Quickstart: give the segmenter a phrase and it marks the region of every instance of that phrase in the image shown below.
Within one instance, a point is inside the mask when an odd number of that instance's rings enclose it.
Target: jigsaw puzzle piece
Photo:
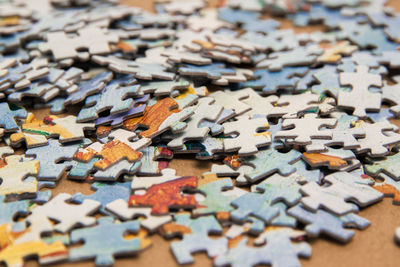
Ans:
[[[90,259],[95,259],[95,264],[99,266],[106,266],[114,264],[114,256],[130,253],[137,253],[150,245],[151,241],[142,236],[136,236],[130,239],[125,238],[126,233],[139,234],[140,223],[137,221],[132,221],[120,223],[113,223],[114,219],[111,217],[104,217],[99,219],[98,220],[98,225],[88,228],[73,230],[71,233],[71,242],[75,243],[80,241],[84,242],[83,246],[70,249],[69,254],[69,260],[74,261],[78,261]],[[101,241],[105,239],[109,242],[110,246],[105,246]]]
[[[304,76],[308,69],[305,67],[286,67],[279,71],[257,70],[254,73],[254,77],[258,78],[260,79],[252,80],[248,81],[241,84],[241,87],[250,87],[262,91],[262,94],[272,94],[276,93],[280,89],[291,89],[295,87],[299,79],[300,78],[296,76]]]
[[[141,126],[149,128],[139,133],[139,136],[145,137],[152,138],[170,129],[174,132],[178,132],[184,130],[187,124],[185,120],[194,114],[192,108],[179,109],[177,101],[171,98],[167,97],[160,100],[153,104],[149,103],[146,108],[143,116],[126,120],[123,123],[124,128],[132,131]]]
[[[192,220],[188,214],[180,214],[174,216],[176,222],[163,226],[167,236],[175,235],[179,233],[183,234],[183,239],[180,241],[171,242],[171,250],[179,264],[184,264],[193,263],[195,259],[190,255],[196,252],[205,251],[210,258],[213,258],[221,254],[225,253],[228,247],[228,242],[226,238],[222,237],[217,239],[213,239],[208,236],[210,234],[222,234],[222,228],[214,216],[206,216],[193,219]]]
[[[400,183],[397,181],[395,181],[390,177],[383,173],[379,176],[385,180],[381,183],[377,183],[372,187],[375,189],[384,194],[385,197],[393,197],[393,204],[400,204]]]
[[[103,213],[105,213],[105,208],[107,204],[112,202],[117,199],[122,199],[127,200],[130,195],[130,190],[131,182],[125,182],[121,183],[117,182],[113,183],[104,183],[96,182],[92,184],[91,189],[96,192],[88,196],[83,194],[79,192],[73,195],[72,198],[73,202],[82,203],[87,199],[94,200],[100,202],[102,206],[100,210]]]
[[[96,119],[96,125],[104,125],[102,124],[111,125],[112,127],[116,127],[119,126],[123,124],[123,121],[127,120],[133,117],[142,116],[144,112],[146,107],[146,103],[149,99],[150,95],[148,94],[144,96],[133,100],[134,101],[131,108],[126,111],[122,112],[119,112],[115,114],[110,114],[109,116],[103,117]]]
[[[95,95],[90,96],[86,98],[85,107],[79,113],[77,117],[77,122],[84,122],[94,120],[98,118],[98,114],[104,111],[109,110],[111,115],[128,111],[134,103],[133,99],[127,97],[136,95],[139,91],[140,85],[134,85],[123,87],[121,87],[117,81],[113,79],[113,81],[103,88],[101,92]]]
[[[127,202],[122,199],[117,199],[105,205],[106,211],[111,213],[115,215],[119,218],[125,220],[131,220],[137,217],[146,217],[142,219],[139,219],[140,225],[144,227],[147,231],[153,232],[160,228],[163,225],[169,222],[173,219],[171,215],[151,215],[151,208],[141,207],[129,207]]]
[[[14,106],[15,107],[10,107],[8,103],[2,102],[4,103],[0,103],[0,114],[3,114],[0,118],[0,127],[4,129],[5,132],[10,132],[18,130],[18,125],[15,119],[18,118],[26,118],[28,114],[25,109],[19,109]]]
[[[184,195],[182,190],[187,189],[193,189],[197,188],[197,176],[186,176],[170,179],[175,176],[168,171],[170,169],[164,169],[163,171],[164,177],[161,177],[157,182],[157,177],[155,177],[154,181],[144,181],[147,188],[145,193],[141,195],[135,194],[130,195],[129,205],[138,207],[147,206],[152,206],[152,215],[158,214],[162,215],[168,213],[170,208],[193,208],[197,206],[197,203],[194,196],[190,195]],[[134,178],[132,185],[132,189],[137,186]],[[158,182],[165,180],[166,177],[168,180],[164,182]],[[146,176],[144,179],[149,180]],[[138,188],[144,188],[142,186]]]
[[[87,199],[82,202],[82,204],[76,205],[72,205],[66,202],[71,199],[71,195],[64,193],[60,193],[48,202],[43,205],[35,207],[27,219],[27,221],[36,226],[38,225],[44,230],[48,231],[53,229],[62,233],[66,233],[74,227],[80,225],[88,226],[96,223],[95,217],[88,216],[94,213],[101,207],[101,203],[93,200]],[[50,219],[57,221],[58,223],[53,226],[50,222]]]
[[[381,94],[377,93],[372,93],[368,90],[370,86],[382,86],[382,80],[380,75],[368,73],[368,67],[360,65],[357,69],[355,73],[340,73],[340,85],[352,85],[352,91],[350,92],[339,91],[338,98],[338,106],[346,108],[352,108],[354,109],[353,113],[354,115],[362,118],[367,116],[366,113],[367,110],[379,110],[381,105]],[[358,100],[355,103],[354,100]]]
[[[360,229],[364,229],[371,225],[369,221],[353,213],[348,213],[341,216],[337,216],[325,211],[320,209],[315,212],[316,213],[305,210],[300,204],[288,210],[288,214],[294,217],[303,223],[307,224],[305,230],[310,237],[315,238],[321,234],[325,234],[341,242],[346,243],[350,241],[354,235],[354,231],[345,229],[345,227],[354,227]]]
[[[181,148],[184,142],[189,140],[204,139],[209,131],[209,127],[200,127],[200,122],[204,120],[215,121],[223,110],[223,107],[218,105],[214,103],[214,99],[210,97],[205,97],[198,100],[198,105],[193,108],[194,113],[187,122],[187,126],[183,132],[178,133],[173,136],[174,139],[168,143],[168,147],[173,148]]]
[[[0,185],[0,195],[9,196],[15,196],[18,198],[25,198],[31,196],[35,196],[38,190],[38,185],[35,177],[27,177],[30,175],[37,175],[39,171],[39,160],[25,160],[22,156],[18,155],[12,155],[0,160],[0,179],[3,181]]]
[[[396,154],[388,156],[384,158],[369,159],[369,160],[371,164],[366,164],[365,167],[365,173],[374,177],[378,177],[381,173],[383,173],[389,176],[393,179],[397,181],[400,180],[400,170],[397,164],[397,162],[399,162],[400,153],[396,153]]]
[[[38,179],[49,180],[56,180],[60,179],[67,169],[68,169],[72,166],[72,162],[67,160],[71,160],[73,156],[78,149],[80,144],[75,143],[67,145],[61,145],[58,140],[48,139],[48,146],[41,147],[29,148],[24,155],[28,156],[34,156],[39,162],[39,170]],[[65,160],[60,163],[59,160]]]
[[[227,135],[235,134],[238,135],[231,138],[224,139],[224,152],[233,152],[237,151],[239,156],[247,156],[256,154],[258,152],[258,148],[269,145],[271,142],[271,137],[269,133],[265,131],[269,126],[267,118],[255,118],[251,119],[247,117],[242,117],[235,121],[226,122],[222,125],[224,128],[224,134]]]

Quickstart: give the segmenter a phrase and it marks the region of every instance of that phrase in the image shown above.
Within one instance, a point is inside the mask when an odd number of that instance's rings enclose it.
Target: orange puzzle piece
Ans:
[[[138,134],[142,137],[152,137],[153,134],[156,133],[160,126],[171,114],[179,112],[178,105],[176,101],[171,98],[164,98],[155,104],[151,106],[147,106],[143,116],[129,119],[123,122],[124,127],[129,130],[135,130],[139,126],[143,126],[148,127],[148,129]]]
[[[102,146],[101,151],[99,152],[89,148],[84,152],[82,151],[77,152],[74,156],[75,159],[80,160],[86,162],[92,159],[96,155],[102,156],[102,159],[94,163],[94,167],[103,170],[107,168],[121,160],[125,159],[131,162],[136,161],[142,157],[142,153],[135,150],[126,144],[118,140],[112,140]]]
[[[159,215],[168,213],[170,207],[183,208],[191,207],[195,207],[197,203],[193,195],[183,195],[181,191],[183,187],[184,188],[197,188],[197,176],[186,176],[170,181],[158,184],[153,185],[149,187],[144,195],[131,195],[128,203],[132,206],[152,206],[152,214],[157,214]]]

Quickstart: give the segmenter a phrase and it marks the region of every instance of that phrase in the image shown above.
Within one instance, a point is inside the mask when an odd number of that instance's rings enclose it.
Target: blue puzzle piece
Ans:
[[[124,112],[130,109],[134,102],[133,98],[128,98],[129,96],[133,96],[137,94],[140,88],[140,85],[134,85],[123,87],[113,81],[109,84],[99,93],[95,95],[89,96],[86,100],[85,104],[86,108],[81,109],[77,117],[77,122],[84,122],[93,120],[98,118],[98,113],[109,110],[111,115]]]
[[[228,22],[232,24],[248,24],[253,22],[259,18],[260,14],[255,12],[242,10],[238,9],[232,9],[227,7],[223,7],[218,9],[218,18],[222,20]]]
[[[225,67],[225,64],[217,63],[211,63],[213,64],[199,66],[195,65],[187,64],[180,66],[178,70],[180,74],[184,75],[193,76],[197,76],[206,77],[210,79],[220,79],[222,74],[223,75],[232,75],[236,73],[233,69]]]
[[[288,210],[288,214],[294,217],[303,223],[307,224],[305,229],[307,233],[310,237],[317,237],[323,233],[339,241],[343,242],[347,242],[351,240],[354,234],[354,231],[345,229],[346,226],[356,227],[360,229],[364,229],[370,225],[369,221],[353,213],[349,213],[341,216],[337,216],[323,210],[317,210],[315,213],[311,211],[304,209],[300,204]]]
[[[191,219],[189,214],[180,214],[175,216],[176,224],[185,226],[191,229],[191,234],[184,234],[182,241],[171,242],[171,250],[179,264],[184,264],[193,263],[194,259],[190,254],[201,251],[207,251],[208,256],[212,258],[223,253],[227,250],[228,244],[227,238],[223,237],[216,239],[211,239],[207,234],[221,234],[223,230],[214,216],[206,216],[195,219]]]
[[[95,77],[88,81],[81,82],[79,85],[79,90],[74,93],[68,96],[65,100],[65,105],[69,105],[76,104],[82,102],[89,96],[97,93],[100,92],[107,82],[111,80],[113,76],[112,72],[102,72],[95,76]]]
[[[242,159],[243,164],[249,165],[255,168],[249,172],[245,173],[246,178],[252,183],[269,175],[275,172],[279,172],[281,175],[286,176],[294,172],[296,169],[293,165],[289,164],[296,161],[300,158],[302,154],[296,150],[291,150],[286,153],[282,153],[277,150],[272,146],[265,150],[261,150],[255,156],[246,157]]]
[[[266,20],[257,20],[247,23],[246,23],[241,27],[245,30],[248,31],[261,32],[267,34],[270,32],[274,31],[278,28],[280,27],[280,23],[277,21],[273,19],[270,19]]]
[[[335,66],[326,65],[321,69],[320,69],[313,74],[314,78],[320,83],[315,85],[311,86],[311,91],[317,94],[323,95],[324,94],[328,94],[331,96],[337,97],[340,90],[341,91],[351,91],[351,87],[342,86],[340,85],[339,78],[339,74],[336,70]]]
[[[11,109],[13,108],[8,105],[8,103],[0,103],[0,115],[1,113],[0,120],[0,128],[4,128],[5,131],[13,131],[18,130],[18,124],[16,123],[15,118],[26,118],[28,112],[24,109]]]
[[[100,160],[99,158],[92,158],[90,161],[86,162],[76,161],[75,159],[72,164],[71,163],[72,167],[68,175],[69,178],[74,179],[83,180],[87,178],[89,176],[90,172],[94,170],[94,166],[93,168],[94,163]]]
[[[38,179],[49,180],[58,180],[64,173],[68,169],[73,165],[73,162],[67,160],[71,159],[80,146],[80,143],[75,143],[67,145],[61,145],[58,140],[52,139],[48,139],[48,145],[46,146],[31,148],[26,151],[26,156],[35,156],[36,159],[39,160],[39,170]],[[61,164],[58,162],[64,160]]]
[[[218,255],[214,261],[214,265],[218,267],[226,266],[237,267],[241,267],[246,266],[251,267],[256,265],[265,264],[269,264],[270,260],[268,256],[268,252],[266,251],[265,247],[257,247],[247,246],[248,238],[243,238],[235,247],[230,249],[227,253]]]
[[[5,196],[0,196],[0,215],[1,213],[0,220],[0,225],[9,223],[13,223],[16,215],[21,214],[19,215],[27,214],[28,212],[29,204],[29,200],[22,200],[10,202],[4,202]]]
[[[113,217],[104,217],[99,219],[98,220],[98,225],[92,227],[74,230],[71,233],[71,243],[83,241],[84,245],[77,248],[71,248],[69,251],[69,259],[72,261],[80,261],[95,258],[95,264],[99,266],[108,266],[114,264],[114,255],[120,255],[138,252],[142,247],[140,238],[127,239],[123,238],[126,232],[136,233],[139,231],[140,225],[139,221],[132,221],[121,223],[113,223]]]
[[[131,182],[124,182],[122,183],[118,182],[104,183],[96,182],[92,184],[91,189],[95,191],[94,193],[88,196],[84,195],[79,192],[73,195],[72,200],[78,203],[82,203],[86,199],[96,200],[102,204],[100,212],[105,213],[105,206],[109,203],[117,199],[122,199],[127,201],[129,199],[130,193]]]
[[[259,77],[259,79],[251,81],[246,82],[241,84],[241,87],[250,87],[255,89],[262,90],[262,94],[271,94],[276,93],[278,89],[293,89],[296,85],[299,79],[299,78],[295,76],[302,76],[308,71],[308,67],[287,67],[279,71],[272,72],[267,70],[258,70],[254,72],[254,77]]]

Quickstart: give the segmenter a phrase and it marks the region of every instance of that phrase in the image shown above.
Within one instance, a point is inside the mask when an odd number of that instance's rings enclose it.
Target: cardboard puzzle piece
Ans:
[[[337,123],[335,128],[331,129],[332,133],[332,140],[312,140],[312,143],[306,146],[306,151],[310,153],[317,152],[327,151],[329,146],[334,146],[338,145],[343,147],[345,149],[355,149],[360,146],[356,138],[360,138],[365,136],[365,133],[363,129],[358,127],[352,127],[357,119],[357,117],[349,115],[339,112],[330,113],[332,117],[337,119]]]
[[[152,214],[158,214],[162,215],[168,213],[169,208],[193,208],[197,206],[197,203],[193,195],[184,195],[181,190],[188,189],[192,189],[197,188],[197,176],[185,176],[174,179],[170,179],[164,182],[158,182],[153,180],[153,184],[150,185],[146,180],[144,186],[149,186],[144,194],[131,194],[129,201],[129,205],[139,207],[148,206],[152,207]],[[172,176],[165,169],[163,173],[165,177]],[[133,181],[135,183],[135,177]],[[165,181],[165,178],[161,179]],[[148,177],[143,178],[147,179]]]
[[[326,119],[317,117],[317,114],[305,114],[302,118],[290,119],[285,119],[282,124],[282,129],[284,130],[278,132],[274,137],[276,139],[293,139],[294,142],[300,144],[310,144],[312,139],[332,139],[332,130],[328,129],[321,130],[322,127],[327,127],[332,128],[336,127],[337,119],[333,118]]]
[[[231,28],[232,26],[231,24],[218,19],[218,14],[217,10],[211,9],[204,9],[200,11],[200,15],[195,15],[189,16],[186,20],[188,27],[192,30],[196,32],[198,32],[204,29],[208,29],[214,31],[215,31],[221,28]]]
[[[90,195],[84,195],[80,192],[76,193],[72,196],[72,200],[77,203],[83,203],[87,199],[95,200],[101,203],[101,207],[100,211],[105,214],[105,209],[106,205],[114,201],[115,200],[120,199],[127,200],[130,195],[130,188],[131,182],[118,182],[106,183],[96,182],[92,184],[91,189],[96,192]]]
[[[337,63],[341,59],[343,54],[344,55],[348,56],[350,55],[358,49],[358,47],[353,45],[350,45],[350,42],[346,41],[339,41],[333,44],[329,44],[323,43],[318,46],[324,50],[323,52],[317,59],[318,62],[327,63]]]
[[[48,145],[43,147],[39,147],[29,148],[25,153],[26,156],[34,156],[39,162],[39,172],[38,176],[37,176],[39,180],[56,180],[60,179],[67,169],[69,169],[72,165],[72,161],[68,160],[72,159],[75,153],[78,149],[80,144],[72,143],[74,144],[64,145],[60,144],[58,140],[50,139],[48,141]],[[58,162],[62,160],[64,162]]]
[[[147,138],[135,139],[138,136],[133,132],[122,129],[116,129],[107,137],[111,140],[104,144],[97,142],[93,143],[89,146],[78,151],[74,156],[75,159],[80,161],[87,162],[94,157],[101,157],[101,159],[93,164],[94,167],[100,170],[105,170],[109,168],[123,160],[126,160],[132,163],[139,160],[142,156],[142,153],[137,151],[147,146],[151,143],[151,140]]]
[[[385,82],[384,81],[384,85],[382,88],[382,101],[387,102],[392,105],[390,109],[397,117],[400,113],[400,89],[399,84],[389,85]]]
[[[374,177],[379,177],[380,174],[383,173],[389,176],[393,179],[397,181],[400,180],[400,170],[397,164],[399,160],[400,154],[396,152],[396,154],[388,156],[384,158],[380,158],[372,159],[374,158],[367,159],[371,162],[370,163],[365,165],[365,173]]]
[[[400,185],[398,181],[395,181],[390,177],[383,173],[379,176],[384,179],[384,182],[380,183],[376,183],[373,187],[375,189],[384,194],[385,197],[392,197],[393,199],[393,204],[397,204],[396,205],[400,204]]]
[[[308,69],[304,67],[287,67],[279,71],[257,70],[254,73],[254,77],[259,78],[255,80],[250,80],[242,84],[242,87],[250,87],[262,91],[262,94],[272,94],[276,93],[280,89],[291,89],[295,87],[299,79],[300,78],[296,76],[304,76]]]
[[[231,91],[227,90],[223,91],[217,91],[210,94],[209,96],[215,99],[215,104],[223,106],[224,108],[225,109],[234,111],[236,116],[241,115],[252,109],[251,106],[247,105],[241,101],[249,97],[248,96],[247,93],[242,91],[238,91],[237,93],[232,96]]]
[[[142,92],[145,94],[153,93],[156,96],[162,96],[171,94],[174,90],[177,90],[182,91],[188,88],[190,84],[187,80],[181,79],[180,80],[166,81],[154,81],[143,83],[141,83],[140,92]]]
[[[193,210],[193,215],[198,216],[202,216],[211,214],[215,214],[218,219],[229,219],[229,212],[234,209],[230,204],[234,199],[245,193],[245,191],[234,187],[231,178],[224,178],[226,179],[221,179],[211,182],[205,184],[198,187],[199,193],[204,195],[204,200],[198,202],[199,207]],[[213,174],[207,174],[212,177],[213,177]],[[214,178],[218,178],[215,175]]]
[[[115,72],[125,74],[133,74],[135,78],[146,80],[151,80],[154,78],[165,80],[172,80],[175,78],[175,74],[167,71],[166,67],[160,64],[154,63],[147,63],[131,61],[120,58],[112,55],[104,56],[99,56],[97,55],[90,58],[95,62],[101,65],[107,65],[109,69]]]
[[[28,214],[29,210],[29,201],[27,200],[23,200],[8,202],[4,202],[4,201],[6,197],[2,194],[0,197],[0,211],[2,215],[0,219],[0,225],[9,224],[13,224],[15,216],[20,215],[24,215]]]
[[[38,189],[38,185],[36,179],[33,177],[27,177],[30,175],[37,175],[39,171],[39,161],[35,160],[25,160],[22,156],[18,155],[12,155],[0,160],[0,177],[1,181],[0,188],[0,195],[4,195],[7,196],[12,195],[16,195],[25,198],[23,197],[35,196]]]
[[[327,94],[336,98],[337,98],[340,91],[350,91],[350,87],[343,86],[340,84],[339,75],[335,67],[327,65],[322,68],[315,71],[312,75],[318,83],[310,87],[312,92],[320,95]]]
[[[146,130],[139,133],[139,136],[145,137],[152,138],[170,129],[174,132],[178,132],[184,130],[187,124],[185,121],[188,118],[193,115],[193,110],[189,108],[183,109],[182,110],[178,108],[178,103],[173,99],[168,97],[158,101],[152,105],[149,104],[146,108],[143,116],[129,119],[123,122],[123,126],[127,129],[132,131],[141,126],[144,127],[148,127]]]
[[[233,75],[235,74],[235,70],[230,68],[225,68],[225,64],[217,63],[212,63],[212,64],[201,66],[194,65],[188,64],[183,64],[179,67],[178,72],[182,75],[189,76],[193,76],[206,77],[206,78],[214,80],[221,79],[222,75]]]
[[[389,152],[389,147],[396,144],[400,142],[400,135],[394,132],[393,133],[394,127],[392,124],[385,122],[380,122],[371,124],[363,121],[358,121],[355,125],[356,128],[361,128],[365,133],[365,137],[357,140],[360,146],[356,151],[358,153],[363,153],[367,152],[369,156],[375,157],[386,156]]]
[[[161,54],[164,56],[168,57],[168,61],[170,61],[174,63],[187,63],[197,65],[207,65],[212,63],[212,60],[208,58],[201,56],[200,54],[186,51],[174,50],[166,50]]]
[[[218,177],[232,177],[236,179],[236,185],[245,185],[249,183],[248,179],[245,176],[245,174],[251,172],[251,171],[254,167],[244,165],[237,168],[234,168],[230,166],[226,165],[221,165],[213,164],[211,168],[211,173],[215,173]]]
[[[184,142],[190,140],[196,140],[198,139],[203,140],[206,136],[209,131],[209,127],[200,127],[200,122],[204,120],[215,121],[223,110],[223,107],[214,103],[214,99],[210,97],[205,97],[198,100],[198,105],[194,107],[194,113],[187,122],[187,126],[183,132],[178,133],[174,135],[174,139],[168,143],[168,147],[173,148],[181,148]]]
[[[261,61],[256,64],[256,68],[267,68],[271,71],[277,71],[282,70],[283,67],[297,66],[310,65],[317,60],[317,56],[321,54],[323,50],[316,46],[307,46],[305,47],[298,47],[290,51],[274,52],[269,55],[268,58]]]
[[[77,141],[84,139],[84,131],[95,129],[93,123],[76,123],[76,117],[71,115],[66,117],[61,118],[54,116],[45,117],[43,121],[36,119],[34,115],[30,114],[21,127],[22,133],[16,133],[11,135],[10,138],[12,144],[17,144],[25,140],[28,148],[32,147],[41,146],[47,144],[47,139],[45,143],[40,136],[43,136],[47,138],[58,137],[59,143],[67,143]]]
[[[86,98],[85,107],[79,113],[77,118],[77,122],[84,122],[93,120],[98,118],[98,114],[104,111],[109,110],[111,115],[118,113],[125,112],[131,108],[134,103],[133,99],[127,97],[136,95],[138,92],[140,87],[139,85],[135,85],[124,87],[120,87],[119,82],[114,83],[112,82],[103,88],[101,92],[95,95],[90,96]]]
[[[69,259],[72,261],[80,261],[95,258],[95,264],[99,266],[106,266],[114,264],[114,256],[136,253],[150,246],[151,242],[149,239],[145,239],[145,237],[135,236],[133,238],[129,238],[126,233],[137,234],[139,231],[140,225],[138,221],[132,221],[120,223],[113,223],[114,218],[110,217],[105,217],[98,219],[98,225],[88,228],[73,230],[71,233],[71,243],[82,241],[85,243],[81,247],[69,249]],[[109,242],[110,246],[105,246],[101,241],[105,239]]]
[[[269,147],[268,149],[259,151],[256,155],[242,158],[242,164],[250,166],[254,168],[249,172],[245,173],[245,176],[249,182],[253,183],[274,173],[278,171],[281,175],[286,176],[294,172],[297,169],[291,164],[297,161],[301,157],[301,153],[295,150],[291,150],[286,153],[282,153],[277,150],[273,147]]]
[[[0,118],[0,127],[4,129],[5,132],[10,132],[18,130],[18,125],[15,119],[18,118],[26,118],[28,114],[25,109],[10,109],[10,107],[8,103],[2,102],[4,103],[0,103],[0,112],[2,115]]]
[[[243,238],[243,239],[232,248],[232,247],[225,253],[217,256],[214,261],[214,265],[219,267],[221,266],[225,266],[229,265],[233,267],[248,266],[255,266],[261,264],[269,264],[270,262],[267,251],[266,252],[265,246],[259,247],[247,246],[248,240],[247,238]]]
[[[125,159],[126,160],[121,160],[114,164],[108,167],[104,170],[98,170],[97,168],[93,168],[97,171],[92,175],[93,179],[97,181],[112,182],[119,180],[122,175],[132,175],[136,173],[139,169],[141,165],[141,162],[139,161],[132,163]]]
[[[318,106],[320,98],[319,95],[307,92],[299,95],[282,95],[276,103],[276,106],[271,110],[270,115],[272,117],[296,118],[301,114],[314,109]]]
[[[184,1],[179,1],[168,3],[163,5],[163,9],[168,13],[173,14],[177,14],[190,15],[194,13],[198,10],[199,10],[205,6],[205,3],[201,0],[196,0],[188,2]]]
[[[131,187],[133,194],[135,190],[146,189],[154,185],[167,182],[178,178],[180,177],[176,175],[176,170],[169,168],[167,168],[161,171],[161,175],[149,176],[141,177],[137,176],[133,176],[132,178]]]
[[[281,201],[290,206],[294,205],[300,200],[301,196],[299,190],[300,186],[298,176],[293,175],[286,177],[284,177],[278,174],[274,174],[264,181],[253,188],[251,193],[247,193],[232,201],[231,205],[237,208],[237,209],[231,212],[231,218],[236,221],[245,221],[250,215],[262,220],[265,223],[272,224],[279,222],[274,219],[284,219],[282,215],[281,216],[283,206],[277,204]]]
[[[375,123],[382,122],[390,123],[390,119],[394,119],[395,118],[393,113],[387,108],[381,108],[379,112],[380,113],[367,113],[368,116],[371,121]],[[393,126],[393,130],[397,132],[399,130],[397,126],[397,125],[392,124]]]
[[[293,236],[299,235],[295,230],[288,228],[267,229],[254,241],[256,245],[266,244],[264,248],[267,253],[271,266],[300,266],[300,261],[299,263],[298,257],[308,258],[311,257],[311,246],[307,243],[303,241],[297,242],[292,242]]]
[[[206,120],[201,121],[199,125],[201,127],[208,127],[210,130],[209,134],[213,136],[217,135],[223,132],[224,130],[224,126],[221,124],[228,120],[234,117],[235,116],[235,112],[231,109],[223,109],[219,116],[218,117],[214,122]]]
[[[368,90],[370,86],[382,86],[382,79],[380,75],[368,73],[368,67],[360,65],[357,69],[355,73],[340,73],[340,85],[352,85],[352,91],[350,92],[339,91],[338,98],[338,106],[346,108],[354,108],[353,115],[360,117],[366,117],[366,110],[372,110],[376,111],[380,109],[381,103],[381,94],[376,93],[372,93]]]
[[[301,192],[300,194],[299,190],[301,186],[300,183],[304,183],[306,181],[298,179],[303,179],[302,177],[294,175],[290,175],[286,177],[276,173],[257,185],[254,185],[255,191],[260,192],[267,192],[269,196],[269,200],[272,204],[278,201],[284,201],[287,205],[291,206],[295,204],[299,201],[301,197]]]
[[[173,156],[173,152],[165,147],[150,146],[140,149],[143,155],[141,159],[141,164],[140,168],[137,173],[140,176],[153,176],[160,175],[162,170],[168,168],[169,163],[166,159],[171,159]],[[157,160],[162,159],[164,160]]]
[[[123,199],[117,199],[105,205],[106,211],[111,213],[119,218],[123,220],[131,220],[139,217],[140,225],[147,229],[149,232],[154,232],[158,229],[163,225],[169,222],[173,219],[171,215],[151,215],[151,208],[141,207],[129,207],[128,202]]]
[[[82,202],[82,204],[76,205],[69,204],[65,201],[71,200],[71,195],[64,193],[60,193],[48,202],[41,206],[38,206],[33,209],[27,220],[29,222],[33,225],[41,224],[40,227],[50,227],[45,230],[53,230],[53,229],[62,233],[66,233],[74,227],[80,225],[88,226],[96,223],[95,217],[88,216],[94,213],[101,207],[101,203],[93,200],[88,199]],[[58,223],[53,226],[48,219],[56,220]]]
[[[353,213],[348,213],[341,216],[337,216],[325,211],[320,209],[315,212],[311,212],[305,209],[300,205],[298,205],[288,210],[288,214],[294,217],[303,223],[307,224],[305,230],[310,237],[315,238],[321,234],[325,234],[341,242],[345,243],[350,241],[354,235],[354,231],[345,229],[345,227],[354,227],[360,229],[364,229],[371,225],[369,221]]]
[[[328,147],[326,151],[322,151],[317,153],[304,152],[302,157],[312,168],[316,168],[320,166],[326,166],[330,169],[335,170],[339,170],[348,165],[350,161],[354,160],[356,157],[354,153],[350,150],[338,149]],[[316,143],[318,144],[318,140]]]
[[[29,258],[34,257],[38,259],[39,264],[51,264],[59,262],[68,258],[68,250],[62,242],[58,240],[49,243],[42,239],[25,241],[21,239],[28,230],[22,232],[18,231],[14,232],[10,224],[2,224],[0,227],[0,235],[2,240],[1,245],[2,249],[0,252],[0,262],[4,263],[7,266],[23,266],[26,259]]]
[[[40,50],[45,51],[51,51],[53,55],[55,60],[59,60],[78,57],[79,55],[78,49],[83,48],[88,49],[88,53],[92,55],[96,54],[111,53],[109,44],[116,43],[119,41],[118,35],[111,33],[105,33],[99,28],[93,27],[89,27],[78,30],[78,35],[73,37],[67,36],[65,32],[62,31],[52,32],[47,35],[47,43],[43,43],[39,48]]]
[[[150,95],[147,94],[142,97],[134,99],[133,101],[134,101],[131,108],[124,112],[119,112],[115,114],[111,114],[105,117],[101,117],[97,119],[96,120],[96,125],[102,125],[104,124],[113,126],[111,127],[116,127],[122,125],[123,121],[135,117],[143,115],[144,111],[146,107],[146,103],[149,99]]]
[[[65,100],[65,105],[71,105],[79,103],[84,101],[88,96],[93,95],[100,92],[103,89],[107,82],[111,80],[113,76],[112,72],[101,72],[91,79],[87,81],[83,81],[78,84],[78,90],[75,92],[69,95]]]
[[[224,152],[233,152],[237,151],[239,156],[247,156],[255,154],[258,152],[258,148],[269,145],[271,142],[271,137],[268,132],[264,131],[269,127],[268,120],[265,118],[253,118],[253,119],[242,117],[237,120],[230,122],[226,122],[222,125],[224,128],[224,135],[230,135],[234,134],[238,135],[231,138],[224,139]],[[261,132],[262,129],[264,132]]]
[[[210,258],[212,258],[223,253],[225,253],[228,247],[228,242],[226,238],[222,237],[217,239],[213,239],[208,236],[210,234],[222,234],[222,228],[214,216],[203,216],[192,220],[188,214],[175,215],[175,223],[164,225],[164,231],[167,236],[171,236],[179,234],[183,235],[182,241],[176,241],[171,243],[171,250],[179,264],[186,264],[193,263],[194,260],[191,254],[196,252],[205,251]]]
[[[323,187],[319,186],[315,183],[309,183],[301,187],[300,191],[307,196],[301,199],[301,203],[306,207],[314,211],[321,207],[323,207],[332,212],[339,215],[343,215],[349,212],[354,211],[354,207],[346,201],[351,201],[362,207],[367,206],[382,199],[383,195],[373,189],[369,185],[361,184],[364,182],[362,178],[358,177],[346,172],[336,172],[325,177],[324,181],[329,182],[330,186],[325,186]]]
[[[279,99],[278,96],[274,95],[263,97],[253,89],[251,88],[244,88],[246,89],[242,89],[236,93],[232,92],[233,93],[238,95],[239,96],[243,94],[247,95],[248,97],[240,101],[242,102],[250,106],[251,106],[251,110],[250,110],[243,114],[243,116],[247,116],[251,118],[258,117],[263,117],[267,118],[268,117],[270,112],[273,108],[274,107],[274,103]]]

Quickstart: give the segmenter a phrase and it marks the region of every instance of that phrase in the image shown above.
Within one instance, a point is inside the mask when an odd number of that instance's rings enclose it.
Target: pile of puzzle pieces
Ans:
[[[124,6],[113,0],[9,0],[0,2],[0,262],[8,266],[22,266],[25,260],[34,257],[40,264],[93,260],[96,265],[113,265],[115,256],[140,253],[151,245],[153,234],[173,239],[169,245],[178,264],[194,263],[193,253],[206,252],[215,266],[300,266],[299,257],[311,257],[311,242],[321,236],[330,237],[331,242],[350,243],[356,229],[366,229],[370,222],[356,214],[386,196],[393,197],[394,204],[400,204],[400,135],[396,126],[390,120],[400,117],[400,46],[400,16],[383,0],[221,0],[219,8],[212,8],[205,0],[155,1],[155,14],[136,7]],[[168,164],[175,156],[212,162],[211,169],[202,176],[180,176]],[[63,179],[92,186],[92,195],[66,193],[60,184]],[[323,31],[304,33],[282,28],[279,20],[291,20],[297,29],[318,23]],[[396,239],[400,241],[400,229],[391,229]],[[38,116],[38,109],[47,111],[46,116]]]

